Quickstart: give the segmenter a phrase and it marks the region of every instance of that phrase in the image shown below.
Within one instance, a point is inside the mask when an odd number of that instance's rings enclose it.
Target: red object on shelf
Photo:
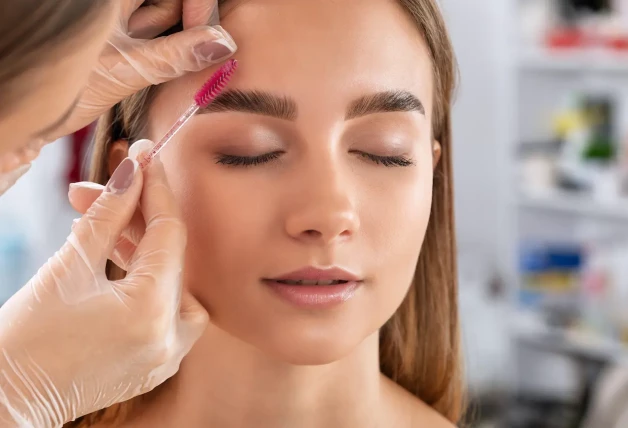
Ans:
[[[614,50],[623,51],[628,51],[628,36],[620,36],[616,37],[610,38],[605,42],[606,46]]]
[[[587,39],[584,33],[578,29],[570,28],[558,28],[550,30],[546,35],[545,40],[546,45],[551,48],[558,48],[562,49],[567,48],[583,48],[587,43]]]
[[[86,149],[88,146],[93,127],[90,125],[77,131],[70,136],[71,140],[71,148],[69,169],[67,175],[68,185],[72,183],[78,182],[82,179],[81,175],[82,163]]]

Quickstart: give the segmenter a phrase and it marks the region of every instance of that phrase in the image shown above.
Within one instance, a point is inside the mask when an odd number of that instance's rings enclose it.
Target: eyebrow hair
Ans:
[[[267,116],[275,117],[280,119],[293,121],[296,120],[298,113],[297,103],[292,99],[288,97],[275,95],[269,92],[254,90],[250,91],[238,90],[227,90],[220,95],[207,107],[199,110],[199,114],[208,113],[232,111],[249,113]]]
[[[296,101],[289,97],[277,95],[265,91],[253,90],[227,90],[220,95],[208,106],[199,110],[199,114],[235,111],[274,117],[280,119],[293,121],[297,119],[298,113],[298,107]],[[424,115],[425,111],[423,104],[416,96],[409,92],[400,90],[380,92],[364,96],[352,102],[347,111],[345,121],[366,115],[385,112],[406,112],[417,111]]]
[[[35,137],[44,137],[56,130],[64,124],[70,117],[74,111],[82,95],[83,94],[79,94],[62,116],[52,124],[37,133]]]
[[[425,116],[425,109],[422,103],[416,96],[409,92],[400,90],[401,91],[388,91],[367,95],[353,102],[348,109],[345,120],[348,120],[367,115],[376,113],[389,112],[406,112],[417,111]]]

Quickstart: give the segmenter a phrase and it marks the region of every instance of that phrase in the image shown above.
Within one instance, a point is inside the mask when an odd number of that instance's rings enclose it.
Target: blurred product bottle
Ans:
[[[519,17],[521,40],[523,46],[530,48],[538,48],[543,44],[546,33],[556,24],[556,19],[557,15],[554,2],[543,0],[525,0],[520,3]]]
[[[628,244],[623,243],[614,248],[609,261],[611,268],[611,287],[609,291],[609,315],[614,325],[617,339],[628,345],[628,310],[626,310],[626,302],[628,302],[628,263],[626,262],[628,253]]]
[[[556,327],[570,327],[579,315],[579,304],[578,300],[580,279],[583,263],[582,249],[578,245],[566,244],[551,244],[530,242],[520,246],[520,269],[522,284],[519,296],[519,304],[522,309],[535,311],[543,314],[547,322]]]
[[[582,326],[589,332],[598,335],[609,336],[613,336],[611,321],[609,315],[609,302],[608,298],[611,285],[612,270],[610,254],[609,250],[599,247],[591,249],[588,258],[582,277],[581,291],[582,303]]]

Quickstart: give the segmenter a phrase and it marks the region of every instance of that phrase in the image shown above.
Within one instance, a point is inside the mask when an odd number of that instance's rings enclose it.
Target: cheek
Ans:
[[[188,162],[186,168],[176,168],[177,160],[175,155],[169,161],[164,160],[168,174],[169,181],[181,210],[182,216],[188,230],[188,244],[186,253],[185,284],[207,307],[211,301],[231,295],[235,298],[241,287],[258,279],[256,269],[242,269],[243,266],[254,266],[259,254],[264,252],[264,248],[260,248],[260,243],[268,242],[268,236],[272,231],[272,206],[260,196],[260,192],[247,181],[241,185],[217,169],[210,158],[204,161],[197,157],[194,162]],[[212,284],[229,284],[229,287],[209,287],[209,271]]]
[[[385,189],[378,189],[378,194],[371,197],[372,202],[365,211],[364,225],[368,228],[364,232],[370,241],[369,246],[375,250],[375,267],[377,287],[376,292],[377,297],[372,310],[382,312],[382,317],[386,319],[396,311],[406,294],[413,278],[429,220],[432,200],[433,171],[430,153],[426,151],[417,160],[417,165],[401,179],[396,180]]]

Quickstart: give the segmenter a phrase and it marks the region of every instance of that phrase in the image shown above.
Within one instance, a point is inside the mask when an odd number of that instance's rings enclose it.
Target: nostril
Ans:
[[[322,234],[318,231],[313,229],[312,229],[304,231],[304,233],[308,236],[313,237],[317,237]]]

